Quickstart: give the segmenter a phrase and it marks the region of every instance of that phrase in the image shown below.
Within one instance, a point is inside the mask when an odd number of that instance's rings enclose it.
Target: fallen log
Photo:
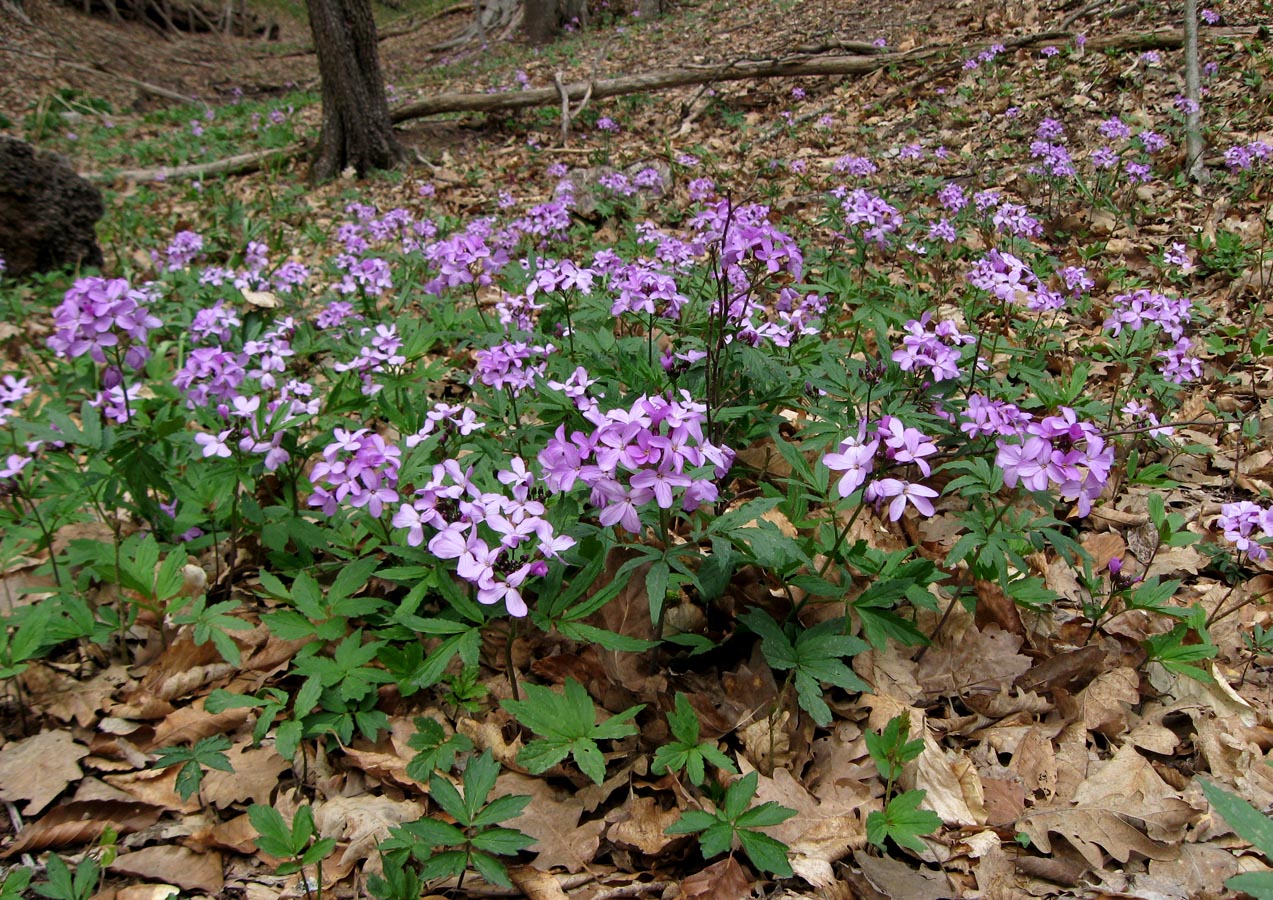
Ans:
[[[674,88],[759,78],[867,74],[892,64],[918,61],[955,53],[963,58],[991,44],[984,42],[978,44],[938,45],[900,53],[881,53],[872,55],[804,56],[773,60],[738,60],[724,64],[673,68],[617,78],[579,81],[547,88],[495,94],[454,92],[441,94],[396,107],[390,113],[394,123],[450,112],[502,112]],[[273,159],[286,159],[305,151],[307,144],[295,144],[284,149],[256,151],[202,164],[85,174],[86,178],[97,181],[127,180],[135,181],[246,174],[257,170]],[[1089,52],[1110,49],[1134,50],[1173,49],[1183,46],[1183,32],[1178,28],[1153,32],[1090,37],[1086,45]],[[1013,48],[1072,40],[1071,32],[1051,31],[997,42]],[[1257,27],[1209,28],[1204,36],[1212,40],[1261,35],[1268,29]]]
[[[92,173],[83,173],[83,177],[91,181],[102,182],[125,181],[150,181],[185,178],[198,178],[216,175],[242,175],[257,171],[274,159],[285,160],[306,150],[308,145],[304,143],[296,143],[284,148],[254,151],[204,163],[179,166],[121,170]]]
[[[870,55],[795,56],[783,59],[737,60],[722,64],[671,68],[609,79],[576,81],[562,86],[496,93],[447,92],[390,109],[391,121],[397,123],[444,113],[463,112],[505,112],[582,100],[588,94],[594,99],[714,83],[780,77],[799,77],[867,74],[891,65],[919,61],[949,54],[959,54],[963,58],[991,44],[986,41],[978,44],[939,45],[900,53],[881,53]],[[1181,48],[1184,34],[1179,28],[1152,32],[1089,37],[1086,45],[1089,52],[1113,48],[1133,50]],[[1011,39],[1011,46],[1026,46],[1072,40],[1071,32],[1053,31]],[[1257,35],[1259,27],[1207,29],[1209,39]]]

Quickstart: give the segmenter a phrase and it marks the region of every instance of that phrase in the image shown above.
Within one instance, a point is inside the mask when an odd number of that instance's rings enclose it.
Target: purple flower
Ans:
[[[878,166],[868,157],[846,155],[836,160],[833,164],[833,171],[858,177],[868,176],[878,171]]]
[[[841,498],[847,498],[862,486],[874,468],[874,458],[880,443],[877,438],[866,442],[864,427],[856,437],[850,437],[841,441],[836,452],[825,454],[821,461],[830,471],[843,473],[836,488]]]
[[[150,354],[145,345],[149,331],[160,326],[162,322],[148,310],[151,297],[142,291],[132,289],[126,280],[93,276],[77,280],[66,293],[63,301],[54,311],[55,332],[48,340],[48,345],[59,356],[79,357],[86,354],[99,364],[107,364],[106,351],[107,347],[133,369],[140,369]]]
[[[892,478],[884,478],[873,482],[867,488],[866,499],[872,501],[881,501],[892,497],[889,507],[889,520],[896,522],[901,518],[908,503],[914,507],[922,516],[933,516],[934,509],[931,499],[939,496],[938,492],[924,485]]]
[[[1132,133],[1130,128],[1117,117],[1112,117],[1101,122],[1097,130],[1101,135],[1110,140],[1126,140],[1130,139]]]
[[[968,205],[968,200],[961,186],[954,182],[948,182],[937,192],[937,199],[945,209],[952,213],[957,213]]]
[[[166,250],[168,271],[177,271],[190,265],[202,252],[204,242],[202,237],[193,231],[183,230],[176,234]]]
[[[17,475],[28,465],[32,462],[32,457],[15,454],[10,454],[5,459],[3,464],[0,468],[0,480],[7,480],[12,479]]]
[[[1044,118],[1036,129],[1036,135],[1039,139],[1047,141],[1064,140],[1064,127],[1061,122],[1053,118]]]

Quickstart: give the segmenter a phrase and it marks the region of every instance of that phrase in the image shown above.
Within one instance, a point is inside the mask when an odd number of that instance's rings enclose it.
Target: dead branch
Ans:
[[[768,60],[737,60],[722,64],[671,68],[609,79],[577,81],[564,85],[565,95],[571,101],[581,99],[591,91],[591,98],[600,99],[634,93],[654,92],[687,86],[765,78],[867,74],[896,63],[908,63],[945,56],[958,56],[938,72],[925,75],[926,81],[958,66],[974,47],[963,43],[955,45],[937,45],[900,53],[882,53],[870,56],[862,55],[801,56]],[[504,112],[561,103],[563,94],[555,87],[492,94],[449,92],[418,100],[391,110],[391,120],[396,123],[443,113],[464,112]],[[1092,51],[1114,48],[1130,50],[1173,49],[1183,46],[1183,32],[1177,28],[1153,32],[1091,37],[1086,44]],[[1072,39],[1070,32],[1054,31],[1001,41],[1008,48]],[[1208,39],[1255,35],[1259,28],[1208,29]],[[913,83],[903,90],[913,90]]]
[[[178,166],[91,173],[83,173],[83,177],[97,182],[170,180],[220,175],[237,175],[248,174],[259,170],[269,162],[288,159],[301,153],[308,147],[303,142],[284,148],[254,151],[205,163]]]
[[[44,60],[76,70],[99,76],[104,75],[134,85],[144,92],[185,104],[198,104],[198,100],[175,91],[130,77],[114,71],[101,64],[94,66],[85,65],[35,51],[16,47],[6,43],[0,43],[0,50]]]
[[[821,54],[836,50],[846,51],[850,53],[862,55],[877,55],[885,52],[884,48],[869,42],[846,40],[829,40],[794,46],[790,52],[801,54]]]

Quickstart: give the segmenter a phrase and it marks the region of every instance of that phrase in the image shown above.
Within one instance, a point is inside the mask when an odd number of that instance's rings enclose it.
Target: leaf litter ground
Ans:
[[[1206,537],[1222,504],[1241,492],[1269,496],[1268,357],[1237,370],[1217,353],[1176,418],[1206,421],[1208,409],[1247,412],[1256,438],[1244,444],[1202,425],[1181,430],[1206,453],[1161,455],[1175,486],[1165,491],[1129,484],[1083,519],[1079,539],[1098,564],[1130,556],[1207,609],[1239,609],[1214,623],[1213,685],[1143,666],[1142,642],[1156,625],[1134,611],[1111,620],[1090,637],[1081,606],[1063,601],[1045,613],[1020,608],[989,583],[978,584],[976,613],[916,611],[916,627],[938,637],[923,654],[897,645],[856,655],[852,668],[873,690],[828,693],[832,722],[823,728],[779,696],[781,680],[758,652],[738,652],[701,671],[672,670],[657,658],[524,637],[511,641],[511,665],[529,682],[581,685],[612,714],[640,702],[668,711],[675,690],[685,692],[703,738],[731,749],[756,781],[756,802],[776,801],[796,814],[764,831],[789,846],[794,879],[762,881],[740,855],[713,862],[668,830],[691,799],[675,777],[655,774],[642,742],[619,743],[599,786],[555,768],[535,777],[516,764],[524,739],[497,706],[468,713],[385,697],[390,727],[381,740],[327,750],[307,744],[295,763],[251,741],[252,710],[207,708],[212,690],[255,692],[278,683],[303,640],[284,640],[262,625],[234,635],[239,664],[184,634],[170,644],[138,643],[126,664],[92,656],[41,662],[22,675],[22,702],[9,704],[0,756],[0,793],[14,815],[0,849],[9,863],[53,849],[71,858],[99,841],[104,825],[124,836],[101,896],[146,897],[144,885],[175,884],[190,896],[299,897],[304,887],[256,850],[247,805],[272,804],[289,822],[303,800],[312,800],[316,831],[336,841],[323,881],[338,896],[360,895],[388,828],[431,813],[427,780],[411,773],[416,714],[435,717],[504,764],[491,796],[526,795],[531,800],[516,825],[537,841],[512,872],[526,897],[1013,897],[1017,896],[1222,897],[1225,877],[1264,867],[1208,806],[1193,776],[1202,771],[1265,810],[1272,806],[1269,656],[1248,650],[1242,635],[1268,623],[1269,568],[1255,563],[1224,583],[1194,547],[1157,548],[1146,497],[1159,492]],[[399,181],[342,182],[311,193],[308,223],[330,232],[353,189],[361,201],[392,209],[421,184],[434,185],[438,207],[458,217],[492,212],[500,190],[550,192],[545,165],[607,159],[617,167],[693,151],[713,156],[713,176],[738,197],[762,197],[785,216],[812,222],[818,197],[840,177],[833,168],[845,156],[870,157],[911,173],[1024,193],[1045,213],[1049,202],[1021,179],[1022,121],[1058,117],[1073,134],[1092,135],[1091,117],[1162,122],[1181,89],[1181,52],[1168,42],[1147,62],[1170,10],[1098,7],[1068,30],[1111,42],[1111,52],[1042,53],[1044,44],[1009,51],[994,70],[1008,90],[932,61],[856,78],[745,83],[596,105],[620,130],[607,134],[582,121],[564,149],[553,113],[408,124],[405,134],[426,160]],[[552,52],[500,48],[497,67],[480,66],[475,52],[452,52],[444,78],[429,74],[448,21],[384,42],[385,70],[401,96],[515,84],[518,69],[535,85],[684,63],[779,55],[810,41],[886,39],[890,50],[944,44],[958,64],[962,46],[1051,30],[1072,10],[1024,4],[803,5],[679,5],[656,23],[625,22],[564,39]],[[1158,180],[1127,188],[1127,202],[1154,213],[1124,220],[1097,209],[1069,208],[1048,222],[1044,241],[1062,261],[1078,261],[1073,232],[1097,238],[1102,260],[1156,280],[1152,258],[1170,238],[1242,236],[1255,245],[1268,230],[1268,180],[1242,196]],[[222,90],[313,83],[313,57],[266,52],[213,73],[175,59],[242,57],[237,45],[187,37],[165,42],[140,29],[95,23],[80,28],[165,56],[157,77],[211,100]],[[903,712],[924,748],[902,776],[944,823],[920,851],[881,856],[867,846],[865,821],[885,790],[865,742]],[[1269,58],[1254,39],[1218,40],[1203,30],[1203,60],[1223,64],[1206,97],[1207,123],[1232,138],[1269,138]],[[1187,291],[1219,321],[1247,329],[1267,314],[1269,272],[1257,257],[1226,266],[1212,254],[1187,282]],[[234,775],[208,770],[196,797],[179,796],[177,767],[155,768],[153,750],[221,736],[230,737]],[[930,519],[864,523],[855,535],[884,548],[910,545],[939,560],[955,540],[955,520],[940,513]],[[32,65],[4,80],[11,110],[67,80],[96,95],[132,100],[122,82]],[[74,13],[29,4],[43,35],[2,20],[5,41],[33,48],[50,39],[67,53]],[[650,638],[648,599],[635,581],[604,609],[600,625],[636,638]],[[1043,553],[1030,561],[1047,586],[1072,602],[1082,591],[1068,567]],[[155,215],[198,225],[201,211],[184,190],[156,188]],[[227,587],[254,624],[262,606],[250,577]],[[1218,3],[1225,25],[1254,25],[1268,9]],[[766,584],[737,586],[737,609],[771,602]],[[5,573],[10,592],[37,585],[32,562]],[[507,677],[495,667],[482,677],[491,698],[510,699]],[[231,185],[246,197],[271,187],[259,175]],[[1076,348],[1100,329],[1095,321],[1073,323]],[[473,879],[463,892],[485,897],[502,893]],[[211,559],[200,559],[204,579],[217,577]]]

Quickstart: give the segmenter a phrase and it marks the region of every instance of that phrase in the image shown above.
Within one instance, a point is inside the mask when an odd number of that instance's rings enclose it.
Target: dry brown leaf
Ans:
[[[268,804],[271,793],[277,787],[279,775],[291,767],[291,763],[279,756],[273,747],[252,748],[249,741],[243,741],[233,746],[226,754],[232,768],[232,773],[209,768],[205,773],[201,790],[204,801],[223,809],[238,803],[255,803]]]
[[[391,827],[420,819],[426,811],[423,803],[411,800],[394,800],[388,797],[367,794],[354,797],[335,797],[319,805],[314,814],[315,825],[322,836],[332,838],[346,846],[337,862],[342,868],[375,856],[378,844],[389,837]]]
[[[926,694],[940,696],[952,694],[960,696],[973,691],[995,693],[1007,686],[1029,669],[1031,660],[1019,652],[1023,639],[991,624],[983,631],[971,626],[956,636],[941,640],[938,646],[931,647],[918,666],[916,677]]]
[[[1160,777],[1149,762],[1129,743],[1118,751],[1113,758],[1091,771],[1088,778],[1075,792],[1072,799],[1075,804],[1125,809],[1130,816],[1144,823],[1148,835],[1157,841],[1180,841],[1188,823],[1198,816],[1197,811]]]
[[[177,885],[157,884],[138,884],[120,888],[115,894],[115,900],[176,900],[180,894],[180,889]]]
[[[1140,701],[1138,672],[1128,667],[1121,667],[1097,676],[1076,698],[1082,722],[1089,731],[1097,731],[1108,737],[1114,737],[1127,731],[1127,717],[1129,708]]]
[[[252,711],[245,708],[231,708],[215,714],[204,711],[201,702],[195,705],[179,707],[156,726],[154,736],[148,750],[180,744],[193,744],[200,740],[214,735],[234,732],[252,720]]]
[[[1213,845],[1184,843],[1181,847],[1181,853],[1178,859],[1165,861],[1151,860],[1149,864],[1149,874],[1159,879],[1162,883],[1179,886],[1181,898],[1198,898],[1210,895],[1219,897],[1224,894],[1224,881],[1240,872],[1240,864],[1231,851]]]
[[[1049,800],[1054,794],[1058,780],[1057,759],[1052,742],[1040,728],[1035,727],[1030,729],[1018,744],[1012,760],[1012,767],[1021,779],[1023,786],[1033,796],[1041,795],[1044,800]]]
[[[187,838],[186,843],[196,850],[204,850],[208,848],[217,848],[231,850],[240,854],[249,855],[255,852],[255,840],[258,836],[247,815],[243,814],[209,828],[197,830]]]
[[[752,881],[732,855],[684,879],[681,883],[681,900],[742,900],[752,895]]]
[[[27,801],[23,814],[31,817],[40,812],[70,784],[84,776],[77,761],[88,755],[88,749],[74,740],[68,730],[49,730],[25,739],[7,744],[0,751],[0,798],[10,802]]]
[[[862,896],[872,896],[884,898],[906,898],[910,900],[947,900],[951,895],[950,883],[943,874],[927,869],[915,869],[903,861],[887,857],[872,856],[863,851],[853,853],[853,861],[861,871],[860,875],[850,869],[850,875]]]
[[[107,826],[122,836],[148,828],[158,821],[162,812],[160,808],[141,803],[126,803],[94,801],[83,802],[74,801],[61,804],[20,832],[15,842],[0,852],[0,859],[22,853],[94,842],[101,837]]]
[[[557,791],[547,781],[507,771],[498,777],[491,799],[509,794],[529,794],[532,799],[520,816],[510,821],[509,826],[518,829],[535,838],[536,844],[529,849],[539,854],[533,863],[536,868],[544,871],[560,868],[572,873],[580,871],[592,862],[600,843],[600,836],[605,827],[605,821],[598,819],[578,824],[584,810],[584,802],[574,796]]]
[[[561,886],[557,878],[549,873],[540,871],[530,866],[509,866],[508,871],[509,878],[517,889],[529,900],[568,900],[568,896]]]
[[[140,802],[178,812],[189,814],[197,812],[199,808],[199,799],[193,795],[187,800],[183,800],[176,791],[175,784],[180,767],[172,766],[162,769],[149,769],[135,772],[103,775],[103,780],[133,797]]]
[[[129,680],[123,666],[113,665],[88,679],[76,679],[43,665],[34,666],[22,675],[22,682],[29,694],[33,708],[42,709],[63,723],[74,721],[83,728],[88,728],[102,715],[107,701],[119,687]]]
[[[1091,534],[1082,541],[1083,549],[1093,558],[1093,568],[1099,572],[1103,572],[1111,559],[1123,557],[1127,550],[1127,546],[1122,536],[1116,532],[1103,532]],[[1140,524],[1146,520],[1145,514],[1136,514]]]
[[[762,830],[789,846],[789,861],[795,873],[817,887],[824,887],[834,882],[833,865],[853,850],[866,846],[865,817],[871,811],[880,807],[879,799],[872,798],[870,786],[861,782],[822,783],[818,796],[813,796],[785,767],[774,770],[772,777],[759,775],[755,802],[774,801],[796,810],[796,815],[777,825]]]
[[[947,825],[970,826],[986,824],[987,817],[980,779],[971,760],[961,751],[944,749],[928,734],[924,734],[924,750],[903,776],[904,783],[926,791],[925,806],[938,814]]]
[[[913,705],[924,695],[916,677],[916,664],[910,659],[906,649],[899,644],[890,641],[884,650],[877,651],[873,648],[855,656],[852,661],[852,667],[856,673],[873,686],[875,694],[884,697],[891,697],[896,702],[906,707]]]
[[[1102,850],[1121,863],[1126,863],[1134,853],[1152,859],[1168,860],[1176,858],[1179,848],[1172,844],[1153,840],[1133,824],[1126,809],[1106,807],[1075,807],[1060,809],[1039,809],[1026,813],[1017,823],[1017,830],[1024,833],[1045,854],[1052,853],[1052,834],[1063,837],[1083,858],[1092,869],[1101,870],[1105,863]]]
[[[224,886],[221,854],[215,852],[197,853],[184,847],[173,845],[162,845],[143,848],[136,851],[121,853],[110,867],[113,872],[175,884],[189,891],[201,891],[214,895],[219,894]]]
[[[607,841],[623,848],[633,849],[648,856],[656,856],[678,838],[665,834],[665,830],[680,818],[680,810],[676,808],[665,809],[652,797],[632,796],[624,806],[615,811],[612,823],[606,832]]]

